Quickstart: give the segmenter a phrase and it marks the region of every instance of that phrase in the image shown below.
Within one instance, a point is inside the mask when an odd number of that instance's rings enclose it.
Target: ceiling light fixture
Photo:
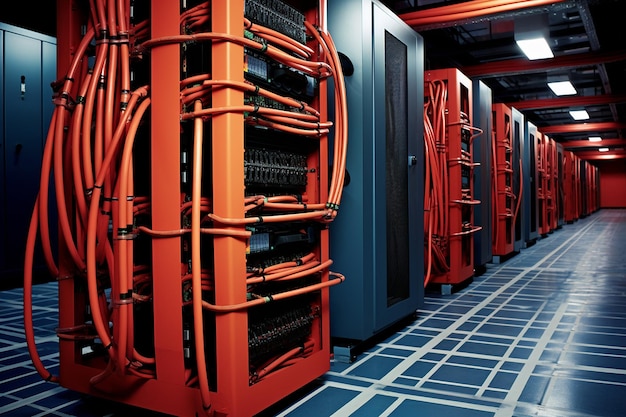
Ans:
[[[602,138],[598,136],[591,136],[587,139],[591,142],[598,142],[602,141]]]
[[[589,119],[589,116],[586,110],[573,110],[569,111],[570,114],[574,120],[585,120]]]
[[[573,95],[578,93],[570,81],[560,81],[558,82],[548,82],[549,88],[558,96],[569,95]]]
[[[609,150],[609,148],[605,147],[601,147],[603,148],[598,148],[598,151],[601,152],[608,152]]]
[[[531,15],[518,17],[515,19],[514,38],[517,44],[529,60],[545,59],[554,57],[547,40],[549,37],[549,26],[547,13],[539,15]]]
[[[535,60],[542,59],[553,58],[554,56],[545,38],[535,38],[529,39],[516,40],[517,44],[529,60]]]

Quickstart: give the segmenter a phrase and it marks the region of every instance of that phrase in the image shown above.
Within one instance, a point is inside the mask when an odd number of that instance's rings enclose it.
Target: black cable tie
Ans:
[[[296,266],[299,266],[303,265],[304,262],[303,262],[302,258],[297,258],[299,259],[295,260]]]
[[[254,114],[258,113],[260,107],[259,106],[255,104],[253,111],[250,113]]]
[[[84,192],[86,196],[91,196],[93,193],[93,187],[88,189],[87,190],[86,188]]]
[[[305,110],[305,103],[303,101],[299,101],[300,103],[300,109],[298,110],[303,111]]]
[[[307,210],[307,204],[305,203],[301,204],[303,205],[303,209],[306,210]]]
[[[126,235],[128,233],[128,229],[125,227],[119,227],[117,231],[118,235]]]
[[[262,49],[261,47],[260,52],[264,53],[266,52],[268,48],[268,44],[266,42],[262,42]]]
[[[301,194],[298,194],[294,196],[296,197],[299,204],[302,204],[303,202],[303,198]]]
[[[51,382],[53,378],[53,375],[50,373],[48,373],[48,375],[45,379],[46,382]]]
[[[258,223],[263,223],[263,221],[264,221],[262,216],[258,216]]]
[[[120,296],[120,300],[127,300],[131,298],[132,298],[132,290],[130,290],[125,293],[121,293]]]
[[[74,78],[72,77],[65,76],[65,80],[72,82],[74,82]]]
[[[266,297],[268,301],[266,302],[270,302],[274,300],[271,294]]]
[[[94,188],[103,189],[103,185],[99,185],[95,184],[94,185],[92,188],[92,189]]]
[[[128,33],[123,32],[125,33],[119,32],[117,37],[112,38],[111,43],[120,44],[129,44],[129,37]]]
[[[86,97],[84,96],[78,96],[76,100],[76,104],[84,104],[86,101]]]
[[[112,214],[111,211],[108,211],[102,210],[100,211],[102,215],[108,216]]]
[[[107,346],[104,347],[105,350],[108,350],[112,348],[113,344],[111,341]]]
[[[266,280],[266,275],[264,274],[262,274],[262,282],[265,282]]]
[[[255,95],[258,95],[260,90],[260,87],[257,85],[255,85],[255,92],[254,90]]]

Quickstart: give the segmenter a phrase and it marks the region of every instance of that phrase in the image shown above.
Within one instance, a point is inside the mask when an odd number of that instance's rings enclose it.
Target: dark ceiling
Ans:
[[[542,131],[586,159],[617,157],[626,159],[626,55],[622,11],[623,0],[473,0],[469,1],[425,0],[383,0],[385,4],[424,37],[426,69],[455,67],[471,78],[483,80],[492,90],[495,102],[502,102],[518,109]],[[37,0],[29,3],[29,13],[24,13],[22,8],[10,7],[11,2],[0,2],[0,21],[56,37],[55,0]],[[516,46],[514,39],[515,20],[529,16],[540,17],[547,20],[549,29],[549,41],[555,57],[551,59],[529,61]],[[577,90],[577,95],[557,98],[547,86],[547,82],[564,76],[568,77]],[[591,117],[586,123],[574,122],[567,110],[585,108]],[[603,137],[603,142],[591,143],[587,140],[590,135]],[[596,149],[601,146],[609,147],[611,151],[600,154]]]
[[[383,2],[424,37],[426,69],[454,67],[473,79],[482,79],[492,90],[494,102],[505,103],[521,111],[543,132],[586,159],[626,158],[626,46],[624,42],[623,18],[621,14],[623,0],[576,0],[558,1],[528,0],[524,1],[500,0],[449,1],[441,0],[389,0]],[[549,29],[549,43],[555,56],[551,59],[529,61],[515,44],[515,22],[528,18],[545,21]],[[559,80],[567,76],[577,90],[577,95],[557,97],[547,86],[548,81]],[[586,109],[591,118],[584,123],[573,121],[568,110]],[[602,142],[590,143],[588,136],[601,136]],[[599,153],[597,147],[610,147],[610,152]]]

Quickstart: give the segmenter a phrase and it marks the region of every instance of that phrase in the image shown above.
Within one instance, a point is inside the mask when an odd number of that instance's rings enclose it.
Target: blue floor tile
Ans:
[[[392,417],[414,417],[420,415],[426,416],[449,417],[457,417],[461,416],[466,417],[489,417],[494,416],[494,412],[489,412],[464,408],[460,407],[447,405],[430,403],[422,401],[405,400],[389,415]]]
[[[451,294],[428,293],[415,321],[367,348],[352,364],[331,360],[329,372],[314,382],[303,394],[271,408],[271,413],[261,417],[327,417],[335,413],[359,417],[393,416],[484,417],[497,415],[504,417],[623,417],[626,405],[626,264],[623,260],[626,249],[626,210],[603,210],[555,231],[501,264],[489,264],[486,271],[465,288]],[[24,342],[21,310],[22,290],[0,291],[0,415],[14,416],[53,415],[68,417],[89,417],[137,415],[155,417],[162,415],[68,391],[56,384],[44,382],[34,370]],[[55,336],[57,296],[56,283],[36,285],[34,314],[39,350],[46,368],[58,373],[58,344]]]

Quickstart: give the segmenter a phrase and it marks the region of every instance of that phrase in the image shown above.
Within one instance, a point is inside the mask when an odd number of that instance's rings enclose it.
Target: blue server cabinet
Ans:
[[[513,168],[513,192],[516,197],[515,203],[514,246],[514,252],[519,252],[524,245],[525,240],[523,224],[525,214],[523,208],[523,195],[525,191],[523,181],[524,176],[523,163],[524,136],[525,126],[525,119],[523,114],[515,108],[512,108],[512,147],[513,153],[512,158]]]
[[[351,180],[344,188],[341,210],[330,228],[330,253],[334,263],[333,268],[346,275],[346,281],[330,290],[330,318],[335,358],[351,360],[361,345],[394,324],[414,316],[423,301],[423,250],[423,189],[423,39],[382,4],[374,0],[328,0],[328,27],[339,52],[345,54],[353,64],[354,72],[345,78],[348,100],[349,137],[347,168]]]
[[[473,139],[473,154],[474,162],[479,164],[474,171],[474,197],[482,203],[474,207],[474,224],[483,228],[474,234],[474,266],[477,274],[484,272],[487,263],[492,261],[493,248],[492,241],[492,180],[491,176],[492,164],[492,107],[493,101],[491,89],[482,81],[474,79],[472,88],[473,94],[473,125],[482,130],[482,134]]]
[[[527,120],[524,138],[524,142],[522,159],[524,175],[522,202],[524,215],[523,216],[523,223],[524,247],[528,247],[536,242],[539,236],[539,221],[538,210],[537,187],[536,153],[537,137],[538,132],[537,126]]]
[[[10,25],[0,23],[0,56],[2,60],[0,74],[0,89],[3,98],[0,104],[0,127],[2,131],[0,166],[0,222],[2,230],[0,248],[0,274],[3,286],[12,286],[19,285],[22,274],[27,232],[33,207],[39,187],[41,163],[44,143],[53,110],[51,82],[56,79],[56,38]],[[36,256],[37,268],[43,270],[43,257]],[[51,224],[54,225],[55,218],[51,218]],[[35,277],[39,274],[36,270]]]

